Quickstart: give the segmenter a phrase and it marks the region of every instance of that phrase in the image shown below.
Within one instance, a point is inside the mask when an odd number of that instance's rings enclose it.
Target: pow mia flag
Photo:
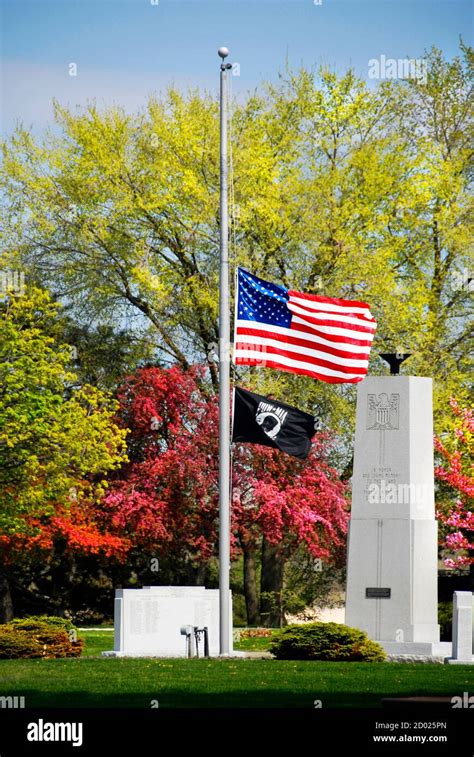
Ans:
[[[311,415],[287,404],[235,387],[234,392],[234,410],[232,442],[256,443],[275,448],[301,459],[306,459],[311,447],[311,439],[315,432],[315,418]]]

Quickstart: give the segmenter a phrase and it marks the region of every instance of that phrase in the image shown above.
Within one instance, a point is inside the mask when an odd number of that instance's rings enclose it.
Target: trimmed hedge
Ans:
[[[376,642],[370,640],[365,632],[342,624],[332,623],[316,622],[305,624],[293,624],[278,632],[270,644],[270,650],[277,659],[284,660],[308,660],[374,662],[386,660],[386,655],[382,647]]]
[[[82,639],[78,639],[76,630],[69,620],[61,618],[42,616],[35,616],[30,618],[16,619],[5,625],[0,625],[0,659],[35,658],[59,658],[80,656],[84,643]]]

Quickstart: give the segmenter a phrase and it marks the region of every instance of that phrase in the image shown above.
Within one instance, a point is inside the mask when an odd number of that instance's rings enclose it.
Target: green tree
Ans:
[[[100,323],[95,326],[81,325],[72,318],[68,317],[60,320],[56,325],[57,337],[71,345],[73,368],[79,384],[87,383],[106,391],[115,391],[125,376],[133,372],[139,365],[160,364],[156,357],[152,339],[147,339],[145,335],[136,334],[134,330],[129,328],[116,329],[113,324]]]
[[[57,344],[47,333],[57,316],[58,306],[52,302],[48,294],[38,289],[31,289],[23,296],[7,295],[0,307],[1,338],[0,343],[0,537],[3,547],[13,535],[33,535],[38,525],[54,513],[57,506],[67,506],[73,488],[75,501],[101,495],[105,484],[102,479],[105,473],[119,466],[124,459],[126,432],[114,423],[116,404],[107,394],[87,384],[75,389],[76,375],[70,370],[71,352],[69,345]],[[0,565],[0,594],[3,599],[3,618],[11,612],[8,584],[7,564]]]
[[[404,339],[414,355],[411,365],[417,375],[434,375],[436,412],[443,415],[443,423],[438,426],[442,431],[451,424],[447,409],[453,387],[458,387],[463,400],[467,400],[470,355],[472,351],[472,241],[473,237],[472,212],[472,148],[473,126],[472,114],[473,76],[473,51],[461,41],[461,56],[447,62],[439,49],[432,48],[427,58],[427,79],[409,80],[392,93],[391,107],[397,132],[417,171],[409,179],[413,186],[409,202],[401,206],[392,233],[400,236],[402,229],[406,230],[398,257],[400,284],[409,308],[419,320],[418,327],[413,327]]]
[[[374,374],[385,370],[375,352],[401,348],[413,354],[406,370],[435,376],[437,415],[443,416],[446,394],[465,395],[466,378],[468,290],[464,283],[470,234],[468,223],[469,156],[466,137],[470,126],[471,51],[462,45],[461,56],[448,63],[436,49],[429,54],[427,82],[388,82],[371,90],[350,71],[340,77],[327,70],[286,72],[277,84],[233,107],[231,138],[233,174],[231,198],[232,259],[261,275],[307,291],[368,300],[380,324],[370,368]],[[7,198],[5,217],[7,253],[17,249],[29,277],[69,300],[77,318],[122,324],[154,342],[160,359],[186,364],[207,357],[214,385],[218,374],[209,346],[217,337],[218,227],[218,108],[212,97],[170,91],[163,97],[150,99],[146,114],[130,116],[117,107],[100,112],[94,104],[79,114],[56,106],[57,133],[40,141],[21,129],[4,148],[2,183]],[[321,382],[271,371],[238,370],[256,390],[276,393],[313,409],[348,442],[352,430],[354,387],[329,387]]]

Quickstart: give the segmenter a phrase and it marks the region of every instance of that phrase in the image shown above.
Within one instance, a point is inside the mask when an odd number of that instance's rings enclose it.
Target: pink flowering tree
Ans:
[[[474,545],[473,541],[474,521],[473,507],[474,489],[474,481],[472,465],[472,453],[474,422],[472,410],[460,406],[456,399],[451,398],[450,403],[454,418],[453,433],[442,439],[435,437],[435,448],[438,454],[439,463],[435,469],[435,476],[439,484],[438,509],[437,514],[441,527],[442,543],[448,553],[445,563],[448,568],[455,568],[470,566],[471,576],[474,572]]]
[[[283,619],[282,595],[284,583],[285,565],[302,545],[310,556],[328,566],[340,566],[345,560],[346,535],[349,516],[346,485],[341,481],[336,470],[327,462],[331,441],[328,435],[323,433],[315,435],[307,461],[301,461],[270,448],[258,445],[235,444],[233,467],[233,521],[235,538],[243,553],[245,591],[248,623],[262,623],[272,626],[279,625]],[[258,603],[255,577],[257,561],[260,565],[260,600]]]

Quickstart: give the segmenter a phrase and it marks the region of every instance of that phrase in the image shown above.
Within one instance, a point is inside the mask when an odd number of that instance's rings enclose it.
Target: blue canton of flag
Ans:
[[[239,268],[238,277],[238,320],[247,320],[271,324],[284,327],[289,327],[291,323],[291,313],[288,309],[287,304],[289,297],[288,292],[284,287],[264,281],[244,270]]]

